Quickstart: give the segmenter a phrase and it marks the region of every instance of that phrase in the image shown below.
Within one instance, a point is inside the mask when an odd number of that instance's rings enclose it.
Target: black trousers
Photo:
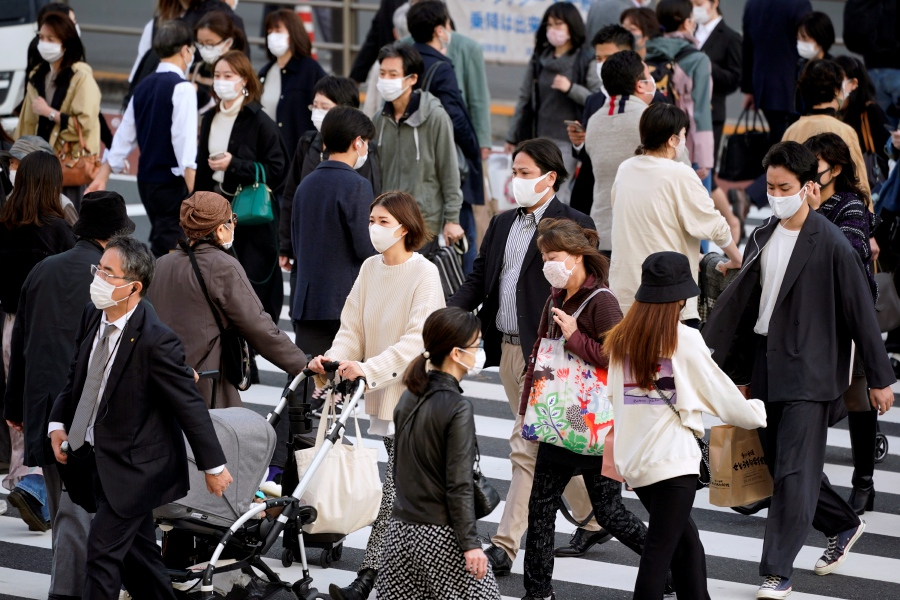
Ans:
[[[151,250],[154,255],[158,257],[168,253],[176,247],[178,240],[185,236],[179,223],[181,202],[188,197],[188,190],[183,178],[176,178],[169,182],[163,183],[155,183],[138,181],[138,189],[141,200],[151,224],[151,230],[149,238]]]
[[[693,600],[709,600],[705,554],[697,528],[690,515],[696,491],[697,475],[687,475],[657,482],[648,486],[633,488],[649,515],[649,525],[633,596],[634,600],[657,600],[663,597],[667,574],[670,567],[678,597]]]
[[[524,583],[527,595],[543,598],[552,594],[552,577],[554,565],[555,518],[561,496],[576,470],[575,464],[547,459],[546,444],[541,443],[537,455],[529,507],[524,568]],[[642,521],[624,506],[621,496],[621,483],[601,475],[601,466],[590,469],[581,469],[597,522],[625,545],[640,555],[644,547],[647,530]],[[663,583],[668,569],[663,568]],[[654,600],[662,597],[662,592]]]
[[[82,598],[94,600],[118,600],[122,583],[135,600],[175,599],[172,586],[156,542],[155,529],[152,513],[130,518],[120,516],[111,507],[104,493],[99,476],[94,472],[94,487],[97,498],[97,511],[92,522],[87,542],[87,563]]]

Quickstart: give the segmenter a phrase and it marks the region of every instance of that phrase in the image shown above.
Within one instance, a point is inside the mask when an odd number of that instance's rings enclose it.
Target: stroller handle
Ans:
[[[288,404],[288,397],[291,392],[295,392],[303,381],[317,374],[309,368],[305,368],[293,378],[293,380],[285,387],[280,400],[273,411],[267,415],[267,420],[275,427]],[[336,372],[340,365],[340,361],[326,361],[321,364],[327,374]]]

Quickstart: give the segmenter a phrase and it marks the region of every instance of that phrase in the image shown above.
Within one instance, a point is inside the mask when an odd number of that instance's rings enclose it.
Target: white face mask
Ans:
[[[797,193],[791,196],[778,197],[767,194],[768,200],[774,215],[779,219],[789,219],[795,215],[800,208],[805,198],[806,186]]]
[[[9,173],[9,179],[12,185],[15,185],[15,179],[17,171],[18,170],[10,170]]]
[[[802,58],[809,60],[815,58],[818,53],[818,48],[815,43],[811,42],[802,41],[798,40],[796,45],[798,54]]]
[[[76,32],[79,38],[81,37],[81,32],[79,24],[76,23],[75,26]]]
[[[355,163],[353,169],[357,170],[361,169],[365,164],[367,160],[368,156],[368,146],[366,142],[361,142],[356,144],[356,150],[358,157]],[[365,145],[367,152],[365,155],[360,155],[359,150]]]
[[[323,109],[314,108],[311,113],[311,119],[313,124],[317,131],[321,131],[321,127],[325,117],[328,111]]]
[[[392,102],[397,99],[405,93],[409,86],[404,86],[405,77],[402,78],[392,79],[379,78],[376,85],[378,91],[385,100],[389,102]]]
[[[565,288],[574,269],[568,269],[565,264],[568,257],[564,260],[560,261],[545,261],[543,268],[543,273],[548,282],[555,288],[560,289]]]
[[[474,356],[475,360],[474,364],[470,367],[459,360],[454,358],[453,360],[458,364],[467,370],[467,375],[477,376],[483,369],[485,362],[485,355],[482,353],[474,353],[461,348],[456,348],[461,352]]]
[[[237,8],[239,3],[239,0],[233,0],[232,9],[234,11],[236,11]]]
[[[190,53],[190,57],[186,63],[185,70],[185,74],[189,73],[193,64],[194,64],[195,54],[192,47],[189,47]]]
[[[238,82],[233,82],[226,80],[214,80],[213,85],[213,90],[220,99],[224,101],[230,101],[236,99],[240,93],[237,88],[244,88],[243,79]]]
[[[517,204],[522,207],[529,208],[537,204],[546,193],[546,189],[539,192],[535,191],[536,184],[547,178],[550,173],[549,171],[537,179],[525,179],[518,177],[513,177],[513,193]]]
[[[289,37],[287,33],[272,32],[267,35],[267,46],[269,50],[276,58],[280,58],[282,56],[289,50],[290,46]]]
[[[221,247],[227,250],[230,249],[233,245],[235,238],[235,234],[234,225],[224,224],[225,228],[231,232],[231,240],[227,242],[222,242]]]
[[[394,237],[394,233],[400,229],[401,225],[391,228],[386,227],[376,224],[370,224],[369,229],[370,239],[374,248],[380,253],[383,253],[389,249],[395,244],[401,240],[403,236],[399,237]]]
[[[208,64],[214,64],[223,54],[229,50],[232,44],[232,39],[229,38],[216,45],[211,46],[199,45],[197,47],[204,62]]]
[[[118,301],[113,299],[112,295],[116,289],[134,285],[133,282],[119,286],[115,286],[107,281],[103,280],[99,276],[95,276],[90,286],[90,296],[93,303],[97,309],[103,310],[114,306],[121,302],[125,301],[132,296],[130,295]]]
[[[693,19],[697,25],[703,25],[707,23],[711,20],[710,15],[708,11],[705,7],[699,6],[695,6],[692,13]]]
[[[601,76],[602,67],[605,61],[601,61],[603,62],[597,62],[596,65],[596,72],[598,79],[600,79],[602,86],[602,74]]]
[[[42,59],[49,63],[53,63],[59,60],[63,56],[64,52],[60,43],[56,43],[43,41],[38,42],[37,49]]]
[[[445,28],[446,38],[438,37],[441,43],[444,50],[448,49],[450,45],[452,37],[452,33],[449,28]]]

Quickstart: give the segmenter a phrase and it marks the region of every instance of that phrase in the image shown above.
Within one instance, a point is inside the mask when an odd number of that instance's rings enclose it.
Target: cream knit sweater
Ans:
[[[366,413],[387,421],[392,421],[394,409],[405,389],[402,380],[408,366],[423,350],[422,330],[426,318],[435,310],[445,307],[443,290],[437,268],[421,255],[415,254],[402,265],[386,266],[381,254],[368,258],[364,263],[342,310],[340,328],[330,350],[324,354],[334,360],[358,360],[368,382],[365,400]]]

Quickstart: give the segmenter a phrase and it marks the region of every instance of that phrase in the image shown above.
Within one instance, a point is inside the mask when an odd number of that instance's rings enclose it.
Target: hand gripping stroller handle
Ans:
[[[288,403],[288,397],[290,393],[296,391],[301,383],[305,380],[317,374],[308,367],[299,372],[294,378],[284,389],[280,400],[274,411],[267,415],[267,420],[275,427]],[[339,368],[339,361],[329,361],[321,364],[327,373],[333,373]]]

